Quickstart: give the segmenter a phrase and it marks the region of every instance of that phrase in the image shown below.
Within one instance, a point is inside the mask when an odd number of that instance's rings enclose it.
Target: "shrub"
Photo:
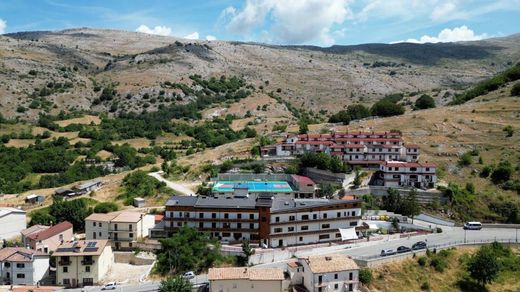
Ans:
[[[377,102],[372,106],[371,110],[371,114],[375,116],[386,117],[391,116],[400,115],[404,114],[405,110],[403,106],[392,102],[388,100],[384,99]]]
[[[423,256],[422,256],[418,258],[418,264],[422,267],[424,267],[426,265],[427,261],[427,257]]]
[[[506,137],[512,137],[514,133],[514,130],[512,126],[510,125],[508,125],[503,128],[504,133],[505,131],[506,133]]]
[[[432,258],[430,262],[430,266],[431,266],[438,272],[443,272],[446,267],[447,267],[447,263],[445,258],[440,256],[436,256]]]
[[[496,169],[494,169],[491,175],[491,179],[493,183],[498,184],[505,182],[509,180],[513,171],[512,164],[508,161],[503,161],[498,164],[498,165]]]
[[[420,288],[422,289],[420,290],[429,291],[430,289],[430,287],[429,282],[424,282],[425,283],[422,283]]]
[[[423,94],[416,100],[414,109],[422,109],[435,108],[435,103],[434,99],[430,96],[425,94]]]
[[[516,82],[518,83],[515,83],[511,90],[511,95],[514,96],[520,96],[520,82]]]
[[[107,213],[111,212],[116,211],[119,209],[117,205],[118,204],[116,204],[112,202],[101,202],[95,206],[94,211],[96,213]]]
[[[471,165],[472,161],[472,157],[471,152],[467,152],[465,153],[459,157],[458,165],[459,164],[461,166],[467,166]]]
[[[486,178],[489,177],[489,176],[493,170],[493,167],[488,165],[484,167],[480,173],[480,177]]]
[[[367,268],[363,268],[359,270],[359,281],[365,285],[367,285],[371,283],[373,279],[373,275],[371,271]]]

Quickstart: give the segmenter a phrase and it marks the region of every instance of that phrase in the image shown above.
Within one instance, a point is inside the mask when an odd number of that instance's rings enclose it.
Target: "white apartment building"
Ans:
[[[35,285],[45,277],[48,275],[49,267],[49,255],[42,252],[20,247],[8,247],[0,250],[0,284],[7,285]]]
[[[343,292],[358,291],[359,277],[359,268],[355,262],[345,254],[333,254],[329,255],[311,256],[307,258],[300,258],[296,261],[288,263],[288,270],[291,280],[292,287],[299,287],[311,292]]]
[[[437,181],[436,171],[436,167],[434,164],[426,163],[407,162],[395,161],[388,161],[380,164],[380,169],[384,183],[384,186],[391,187],[404,187],[427,188],[434,188]]]
[[[155,224],[154,215],[137,212],[114,212],[105,214],[97,213],[92,214],[85,219],[85,232],[87,240],[106,239],[111,239],[113,250],[130,250],[134,248],[138,240],[149,236],[149,229],[153,228]]]
[[[360,224],[361,214],[361,200],[298,199],[273,197],[267,193],[254,198],[248,197],[243,198],[214,196],[216,197],[174,196],[166,203],[166,210],[164,219],[166,232],[172,234],[184,226],[196,228],[201,231],[207,231],[222,241],[232,243],[238,243],[246,239],[264,246],[277,247],[347,240],[342,236],[340,229],[353,229]]]
[[[22,230],[26,229],[26,212],[20,209],[14,208],[10,208],[2,207],[0,210],[0,240],[9,240],[19,236]]]

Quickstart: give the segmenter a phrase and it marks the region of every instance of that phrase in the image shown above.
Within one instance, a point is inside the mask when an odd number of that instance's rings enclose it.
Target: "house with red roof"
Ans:
[[[60,223],[42,230],[35,232],[31,233],[24,237],[24,242],[26,246],[34,250],[40,251],[46,253],[48,253],[57,249],[59,245],[66,241],[72,240],[73,236],[73,226],[69,221],[65,221]]]
[[[436,173],[436,166],[431,163],[406,162],[400,161],[385,161],[380,166],[380,172],[382,176],[384,186],[397,188],[400,187],[411,187],[427,189],[434,188],[437,180]]]

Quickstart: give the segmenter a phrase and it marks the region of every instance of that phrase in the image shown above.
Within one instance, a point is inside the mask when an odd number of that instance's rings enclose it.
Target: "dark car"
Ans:
[[[427,246],[426,242],[422,241],[419,241],[412,245],[412,250],[416,250],[425,249]]]
[[[411,248],[404,246],[399,246],[397,249],[397,253],[401,253],[410,252],[411,250]]]

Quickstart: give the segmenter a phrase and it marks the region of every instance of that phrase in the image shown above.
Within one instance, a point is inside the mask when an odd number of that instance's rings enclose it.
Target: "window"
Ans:
[[[21,273],[18,273],[16,276],[17,279],[24,279],[25,278],[25,274]]]
[[[322,224],[322,228],[325,229],[330,228],[330,224]]]
[[[325,212],[323,215],[323,218],[327,218],[328,216],[327,212],[326,214]]]
[[[351,271],[349,274],[349,280],[353,280],[353,274]]]
[[[227,219],[229,218],[229,214],[228,213],[224,213],[224,218]]]
[[[301,230],[303,231],[304,230],[308,230],[308,226],[301,226]]]
[[[254,229],[254,223],[250,223],[249,225],[250,229]]]
[[[94,220],[93,225],[95,228],[96,226],[96,222]]]
[[[318,281],[321,285],[323,278],[323,276],[319,275],[321,276],[318,276]]]
[[[216,213],[212,213],[212,218],[216,218]]]
[[[317,219],[317,214],[313,214],[313,219]]]
[[[199,228],[203,228],[203,222],[199,222]]]
[[[293,215],[289,216],[289,221],[295,221],[295,217],[296,216]]]
[[[254,214],[250,214],[249,217],[251,220],[254,219]]]
[[[336,233],[335,236],[337,238],[341,238],[341,233]]]
[[[4,266],[7,268],[8,268],[12,265],[8,262],[5,262]]]
[[[93,232],[93,239],[96,239],[96,232]]]
[[[281,228],[275,228],[274,231],[276,233],[280,233],[284,230]]]
[[[133,233],[129,233],[129,237],[132,238],[133,238]]]
[[[216,228],[216,223],[214,221],[212,224],[212,228]]]
[[[337,216],[338,218],[341,217],[341,212],[337,212]]]
[[[357,226],[357,222],[350,222],[349,226]]]
[[[353,291],[353,285],[351,282],[348,287],[349,287],[348,290],[349,291]]]
[[[299,237],[299,241],[303,241],[303,237]]]
[[[242,214],[240,213],[238,214],[237,215],[237,219],[242,219]]]
[[[115,224],[114,227],[114,228],[117,232],[118,228],[118,224]]]
[[[68,267],[67,266],[63,266],[62,269],[63,273],[68,273]]]
[[[338,279],[338,274],[334,274],[334,279]]]
[[[100,227],[102,227],[102,223],[100,221],[99,226]]]
[[[225,232],[221,234],[223,235],[221,236],[226,237],[230,237],[231,236],[230,233]]]
[[[294,227],[288,227],[288,231],[291,232],[295,231],[294,230]]]
[[[280,218],[279,217],[275,217],[275,222],[279,222],[280,220]]]
[[[203,218],[204,216],[204,214],[203,213],[199,213],[199,218]]]
[[[132,230],[132,224],[129,224],[128,230]]]
[[[238,229],[242,228],[242,224],[241,223],[237,223],[237,227]]]
[[[182,226],[182,222],[177,222],[177,226],[180,226],[178,227]]]
[[[89,266],[85,266],[85,272],[90,273],[91,269],[91,267]]]
[[[66,285],[70,285],[70,279],[63,279],[63,284]]]
[[[334,290],[336,290],[340,287],[339,286],[336,282],[336,284],[334,284]]]
[[[309,215],[302,215],[302,220],[309,220]]]
[[[93,285],[94,281],[93,283],[93,278],[83,278],[83,285],[85,286],[89,286]]]
[[[330,237],[330,235],[328,234],[321,234],[323,235],[319,235],[319,239],[321,240],[325,239],[329,239]]]
[[[426,171],[430,171],[430,167],[429,169],[427,166]]]
[[[59,240],[62,241],[63,241],[63,234],[59,234]]]
[[[23,263],[18,263],[17,262],[16,267],[20,269],[21,268],[25,268],[25,264]]]

